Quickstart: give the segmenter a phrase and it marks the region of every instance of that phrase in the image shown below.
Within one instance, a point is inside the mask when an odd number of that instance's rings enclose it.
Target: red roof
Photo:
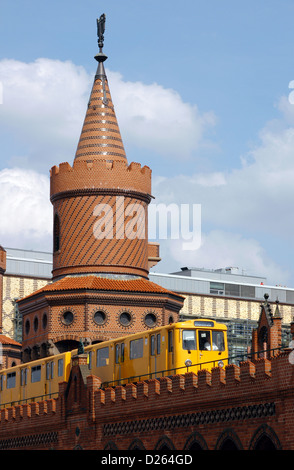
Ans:
[[[3,346],[3,344],[12,345],[16,345],[21,347],[21,344],[18,342],[4,335],[0,334],[0,342]]]
[[[90,290],[107,291],[126,292],[149,293],[163,293],[176,295],[182,297],[154,283],[142,278],[127,280],[123,280],[104,278],[94,275],[90,275],[86,276],[69,276],[48,284],[25,298],[28,298],[36,294],[43,292],[69,291],[74,290]]]

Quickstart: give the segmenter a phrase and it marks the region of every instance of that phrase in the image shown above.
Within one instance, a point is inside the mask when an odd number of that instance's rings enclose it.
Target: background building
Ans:
[[[179,315],[184,319],[195,316],[200,317],[212,317],[226,323],[228,327],[229,348],[231,355],[244,354],[251,343],[252,331],[256,327],[260,312],[260,307],[266,293],[274,313],[276,301],[278,300],[280,313],[282,317],[283,344],[288,345],[290,338],[290,324],[294,316],[294,288],[268,285],[265,277],[247,275],[234,268],[225,268],[214,270],[210,270],[202,268],[183,268],[178,272],[167,274],[150,272],[148,277],[151,281],[164,288],[184,296],[185,300]],[[51,282],[52,262],[53,255],[49,253],[11,248],[6,248],[6,271],[3,277],[3,297],[2,301],[3,317],[3,333],[18,342],[22,342],[22,319],[18,311],[16,300],[31,294]]]

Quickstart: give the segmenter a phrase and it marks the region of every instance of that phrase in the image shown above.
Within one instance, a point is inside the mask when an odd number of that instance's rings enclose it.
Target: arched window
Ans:
[[[175,448],[172,442],[167,436],[164,436],[160,438],[155,447],[155,450],[158,450],[164,452],[168,451],[175,450]]]
[[[196,432],[192,434],[191,434],[187,440],[184,447],[184,450],[197,451],[204,450],[208,450],[208,447],[202,435],[197,432]]]
[[[54,236],[54,244],[53,248],[54,252],[55,252],[59,251],[60,247],[60,227],[59,216],[56,214],[55,213],[54,222],[53,232]]]
[[[228,438],[224,440],[219,449],[220,450],[225,450],[230,451],[235,450],[239,450],[237,446],[233,440],[229,438]]]
[[[249,450],[282,450],[282,447],[278,437],[274,430],[270,427],[265,424],[259,427],[253,436],[249,445]]]
[[[268,436],[264,435],[257,441],[257,442],[254,448],[254,450],[268,450],[266,451],[273,450],[277,450],[274,444],[270,438]]]
[[[264,355],[268,347],[268,330],[266,326],[264,326],[259,330],[258,335],[258,351]]]
[[[235,430],[229,428],[224,430],[218,439],[215,449],[218,450],[242,450],[242,444],[238,436],[234,431]]]

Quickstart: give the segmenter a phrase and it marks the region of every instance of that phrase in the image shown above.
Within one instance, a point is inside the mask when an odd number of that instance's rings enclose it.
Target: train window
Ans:
[[[173,332],[174,331],[170,330],[168,332],[168,352],[173,352]]]
[[[97,356],[96,360],[97,364],[97,367],[101,367],[105,366],[109,364],[109,349],[110,348],[106,347],[97,350]]]
[[[49,380],[49,379],[53,379],[54,363],[53,361],[49,361],[51,362],[47,362],[46,367],[46,379]]]
[[[195,320],[194,322],[194,326],[210,327],[214,327],[214,323],[213,321],[203,320]]]
[[[21,368],[21,386],[27,385],[27,368],[23,368],[22,370]]]
[[[155,354],[155,335],[152,335],[150,339],[150,353],[153,357]]]
[[[92,367],[92,351],[90,351],[88,355],[88,368],[91,369]]]
[[[198,331],[199,349],[202,350],[211,350],[211,346],[210,331],[200,330]]]
[[[31,368],[31,381],[32,383],[39,382],[41,379],[41,366],[36,366]]]
[[[124,343],[118,343],[120,344],[116,344],[115,353],[115,359],[117,364],[123,362],[124,362],[124,351],[125,347]]]
[[[195,350],[197,349],[196,344],[196,335],[194,330],[183,330],[183,336],[182,334],[183,342],[183,349],[186,350]]]
[[[0,378],[0,391],[4,390],[3,389],[3,375],[1,375]]]
[[[225,349],[224,335],[223,331],[212,331],[212,338],[213,350],[215,350],[224,351]]]
[[[157,354],[160,354],[160,347],[161,335],[159,334],[157,334],[156,339],[157,350]]]
[[[16,385],[16,373],[14,372],[12,373],[8,373],[7,376],[7,389],[10,389],[15,387]]]
[[[142,358],[143,356],[143,338],[141,338],[131,341],[130,342],[130,359]]]
[[[63,359],[59,359],[58,362],[58,377],[62,376],[63,374]]]

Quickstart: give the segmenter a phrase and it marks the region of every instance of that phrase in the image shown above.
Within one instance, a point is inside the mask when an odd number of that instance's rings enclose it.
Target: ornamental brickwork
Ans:
[[[60,383],[58,397],[34,403],[8,407],[0,411],[0,449],[15,450],[44,450],[48,449],[65,450],[107,450],[111,454],[111,450],[180,451],[192,454],[197,450],[294,450],[294,411],[293,407],[294,369],[293,348],[282,351],[269,351],[261,357],[252,349],[250,360],[220,368],[213,368],[210,372],[204,369],[198,372],[159,378],[110,388],[101,388],[101,379],[90,374],[87,363],[87,354],[81,354],[73,357],[69,382]],[[280,327],[278,311],[271,315],[266,301],[262,306],[256,334],[258,338],[267,327],[267,338],[275,336]],[[294,323],[291,330],[294,335]]]
[[[85,378],[87,367],[85,358],[78,357],[72,368],[69,382],[60,384],[58,398],[7,408],[0,411],[0,449],[15,450],[44,450],[48,449],[65,450],[127,450],[184,451],[190,453],[196,450],[294,450],[294,435],[293,428],[294,412],[292,404],[293,388],[293,366],[289,361],[289,350],[276,357],[243,363],[239,366],[231,365],[224,370],[216,368],[209,372],[204,370],[200,372],[161,378],[114,388],[102,389],[99,378],[89,375]]]

